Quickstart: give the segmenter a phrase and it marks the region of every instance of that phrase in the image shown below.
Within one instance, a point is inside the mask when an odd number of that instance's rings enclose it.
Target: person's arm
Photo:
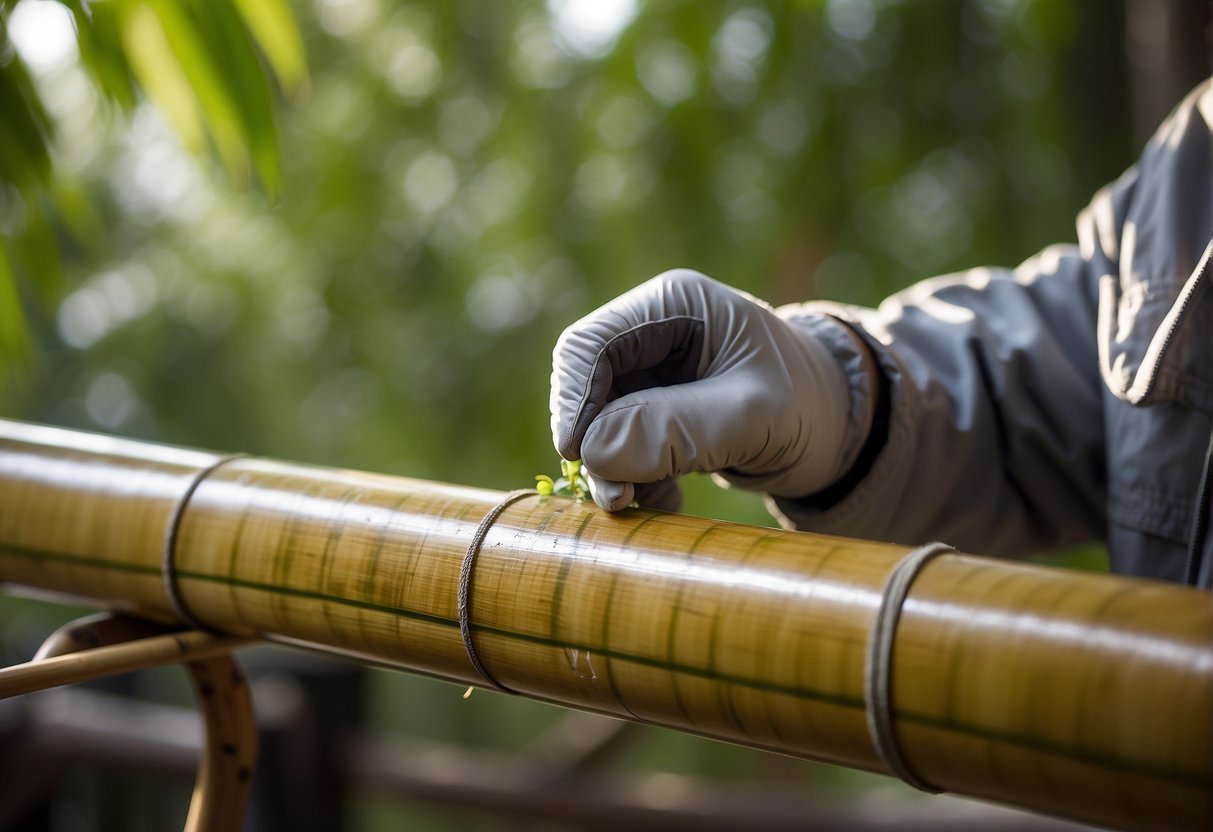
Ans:
[[[927,281],[888,299],[876,311],[810,303],[783,314],[811,318],[828,312],[852,323],[876,356],[887,404],[867,441],[877,446],[860,478],[850,477],[847,487],[797,499],[773,497],[770,506],[786,524],[805,529],[914,544],[939,538],[968,551],[1010,555],[1103,536],[1105,492],[1103,403],[1095,335],[1097,298],[1089,266],[1077,247],[1054,247],[1013,271],[984,269]]]
[[[712,471],[733,485],[766,492],[782,521],[800,528],[911,543],[937,537],[974,552],[1011,553],[1100,534],[1103,513],[1102,418],[1095,330],[1095,302],[1084,261],[1076,248],[1057,248],[1013,272],[985,270],[924,282],[870,310],[815,303],[775,309],[695,272],[679,270],[654,278],[568,327],[555,348],[552,401],[554,443],[563,457],[584,460],[597,503],[616,511],[636,498],[644,505],[674,510],[678,505],[676,476],[694,471]]]
[[[869,469],[844,475],[842,486],[802,499],[774,498],[773,507],[787,523],[803,528],[914,543],[935,537],[976,553],[1017,554],[1108,535],[1107,516],[1151,534],[1185,535],[1198,472],[1191,459],[1204,444],[1199,422],[1182,414],[1213,409],[1209,340],[1212,303],[1199,269],[1213,235],[1213,82],[1207,81],[1189,95],[1151,139],[1137,165],[1096,195],[1078,219],[1078,245],[1051,247],[1014,270],[983,269],[923,282],[869,310],[810,304],[799,309],[807,318],[829,312],[849,320],[874,348],[891,399],[886,430],[878,422],[865,448],[880,447]],[[1126,561],[1120,567],[1138,571],[1142,564]]]
[[[1051,247],[1015,270],[982,269],[922,282],[869,310],[817,303],[775,310],[719,292],[690,309],[652,295],[623,297],[624,317],[612,303],[569,328],[556,347],[552,405],[554,438],[562,455],[581,456],[611,483],[601,505],[616,510],[633,483],[646,485],[636,493],[666,508],[673,476],[691,470],[719,471],[728,482],[770,493],[776,514],[795,527],[915,544],[937,538],[974,552],[1017,554],[1104,535],[1108,487],[1105,398],[1110,392],[1130,405],[1151,404],[1145,392],[1190,398],[1211,388],[1189,380],[1207,378],[1207,349],[1170,350],[1171,368],[1150,385],[1157,359],[1148,322],[1166,311],[1207,244],[1213,212],[1209,118],[1213,113],[1213,87],[1208,82],[1187,99],[1151,142],[1137,167],[1098,195],[1079,220],[1079,245]],[[715,334],[710,341],[652,339],[667,316],[697,320]],[[595,375],[604,365],[617,374],[614,379]],[[758,331],[775,334],[755,341],[746,334]]]

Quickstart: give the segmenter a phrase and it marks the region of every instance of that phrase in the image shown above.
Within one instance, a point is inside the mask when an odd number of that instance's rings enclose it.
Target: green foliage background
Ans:
[[[555,469],[546,410],[550,347],[565,324],[667,267],[690,266],[777,303],[819,297],[869,304],[921,277],[982,264],[1015,264],[1048,243],[1073,239],[1073,216],[1097,188],[1133,161],[1125,77],[1123,6],[1117,2],[1041,0],[641,3],[616,39],[594,41],[568,22],[562,2],[315,0],[256,24],[251,3],[118,2],[73,6],[83,60],[24,75],[5,35],[0,75],[0,348],[5,366],[0,412],[5,416],[169,442],[507,489]],[[766,523],[757,498],[718,491],[705,481],[692,485],[687,511]],[[169,53],[124,32],[148,10],[159,16]],[[443,710],[399,677],[384,677],[381,702],[403,694]],[[48,148],[22,162],[9,152],[21,130]],[[161,89],[168,53],[178,56],[185,85]]]
[[[542,2],[383,3],[351,0],[298,8],[311,76],[281,107],[281,184],[252,191],[222,173],[222,154],[187,156],[157,110],[138,105],[120,119],[72,65],[41,79],[45,101],[59,101],[56,187],[79,194],[88,222],[69,223],[52,204],[51,229],[63,262],[63,291],[39,298],[40,263],[31,262],[23,288],[33,354],[10,377],[0,405],[6,415],[161,440],[506,488],[551,467],[546,408],[549,350],[562,326],[625,289],[670,266],[691,266],[777,303],[819,297],[869,303],[922,276],[984,263],[1014,264],[1049,242],[1073,238],[1072,216],[1096,188],[1131,162],[1116,10],[1104,3],[646,3],[610,50],[591,58],[569,45]]]

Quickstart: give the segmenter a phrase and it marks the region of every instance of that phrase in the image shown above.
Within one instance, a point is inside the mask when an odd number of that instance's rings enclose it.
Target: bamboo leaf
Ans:
[[[149,4],[136,6],[139,19],[146,19],[143,9],[154,10],[171,54],[182,71],[187,88],[191,88],[221,159],[230,176],[239,183],[247,180],[248,168],[240,106],[220,69],[223,51],[214,51],[203,33],[199,17],[176,0],[151,0]],[[127,53],[132,57],[144,47],[140,40],[126,43]],[[146,87],[150,79],[141,76],[140,80]],[[171,102],[157,101],[162,106],[169,106]]]
[[[236,105],[241,133],[254,168],[262,184],[271,195],[276,195],[280,189],[281,179],[277,129],[273,96],[268,77],[251,38],[230,0],[187,0],[201,41],[207,48],[217,75],[232,102]]]
[[[131,64],[124,52],[121,14],[124,4],[115,2],[86,5],[80,0],[65,0],[66,5],[72,13],[77,32],[77,40],[82,64],[102,92],[128,112],[134,106],[136,99],[135,81]]]
[[[284,87],[299,87],[307,78],[301,37],[286,0],[241,0],[239,9],[231,0],[196,2],[189,0],[116,0],[91,5],[80,0],[64,0],[76,23],[82,63],[103,93],[126,110],[134,106],[137,84],[165,114],[187,148],[198,153],[207,146],[208,133],[226,171],[238,184],[247,181],[250,165],[267,191],[275,195],[281,188],[281,166],[275,108],[268,72],[275,72]],[[49,180],[50,164],[48,150],[50,122],[17,56],[10,48],[0,65],[0,115],[4,120],[6,136],[0,141],[0,176],[31,195]]]
[[[132,70],[150,99],[162,109],[188,149],[197,152],[205,147],[205,135],[191,82],[174,54],[160,20],[150,7],[141,4],[132,7],[122,22],[122,36],[125,51],[129,58]]]
[[[21,59],[11,47],[7,47],[7,33],[0,19],[0,132],[0,174],[5,182],[15,185],[29,198],[36,193],[38,188],[49,180],[51,167],[49,149],[51,122],[28,73]]]
[[[236,8],[273,69],[282,86],[289,90],[297,90],[307,79],[306,55],[301,37],[293,15],[285,0],[234,0]]]
[[[0,185],[5,184],[12,186],[24,196],[35,193],[45,175],[45,170],[38,160],[29,159],[29,155],[33,148],[28,148],[22,141],[21,131],[16,128],[16,123],[23,115],[19,103],[15,106],[11,99],[5,97],[6,93],[0,77],[0,116],[5,126],[0,131]],[[0,214],[0,222],[11,225],[11,220]]]

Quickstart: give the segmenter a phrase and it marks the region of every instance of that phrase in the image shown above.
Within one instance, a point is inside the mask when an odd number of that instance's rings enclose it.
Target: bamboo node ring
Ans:
[[[469,661],[485,683],[500,692],[514,693],[498,681],[486,668],[479,656],[472,639],[470,615],[470,606],[473,570],[477,556],[492,525],[508,507],[517,501],[529,496],[538,496],[538,492],[533,489],[519,489],[510,492],[484,516],[474,533],[463,558],[458,581],[457,598],[458,623],[462,639]]]
[[[893,724],[891,698],[891,663],[897,625],[910,586],[926,563],[937,555],[956,551],[952,546],[939,542],[931,542],[911,551],[896,564],[887,578],[866,649],[864,680],[867,725],[875,750],[886,767],[908,785],[928,793],[937,794],[942,791],[921,778],[908,766],[899,749]]]
[[[221,457],[211,464],[195,472],[187,487],[174,505],[167,527],[163,545],[161,563],[163,579],[169,602],[174,613],[185,625],[192,629],[207,629],[204,625],[190,612],[181,595],[178,583],[175,561],[175,552],[181,524],[188,503],[195,491],[208,476],[220,467],[234,460],[245,458],[246,454],[236,453]]]

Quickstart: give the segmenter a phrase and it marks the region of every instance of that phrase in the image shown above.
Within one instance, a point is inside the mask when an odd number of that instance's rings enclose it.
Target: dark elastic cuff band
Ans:
[[[876,389],[870,392],[876,398],[872,422],[867,437],[851,467],[837,480],[829,486],[796,502],[808,508],[824,511],[831,509],[848,496],[871,471],[879,455],[888,443],[892,413],[892,384],[875,350],[871,346],[876,372]],[[865,336],[847,321],[836,319],[842,325],[850,328],[861,340]]]

